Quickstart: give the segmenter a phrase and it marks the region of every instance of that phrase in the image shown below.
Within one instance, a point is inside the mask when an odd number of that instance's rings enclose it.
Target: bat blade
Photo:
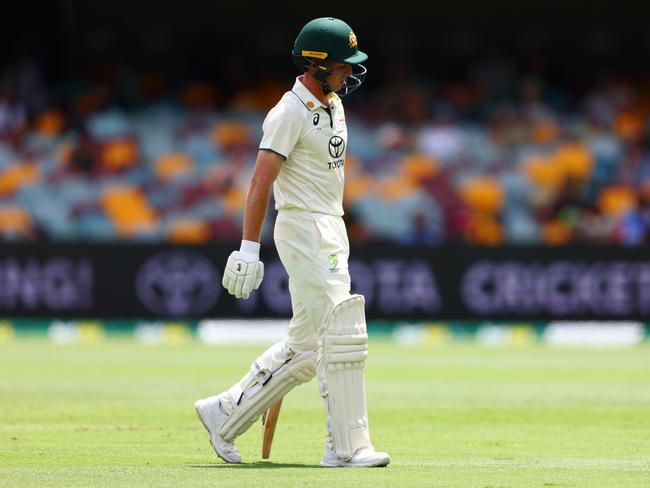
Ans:
[[[282,403],[282,399],[281,399],[269,408],[263,417],[262,422],[263,434],[262,455],[262,459],[269,459],[276,426]]]

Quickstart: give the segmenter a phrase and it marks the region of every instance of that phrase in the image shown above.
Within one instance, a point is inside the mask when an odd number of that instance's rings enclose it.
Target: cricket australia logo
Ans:
[[[343,154],[345,150],[345,143],[344,139],[338,136],[332,136],[329,141],[329,147],[328,147],[330,155],[334,158],[340,158]]]
[[[335,273],[339,271],[339,268],[337,268],[338,262],[338,256],[335,254],[331,254],[333,255],[329,255],[329,263],[330,265],[329,270],[331,273]]]
[[[352,48],[356,48],[358,44],[357,42],[357,38],[354,32],[352,31],[350,31],[349,36],[349,47]]]

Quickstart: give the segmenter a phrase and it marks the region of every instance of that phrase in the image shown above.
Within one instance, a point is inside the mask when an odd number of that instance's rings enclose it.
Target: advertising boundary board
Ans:
[[[464,246],[410,247],[377,245],[352,248],[349,263],[353,292],[364,294],[369,320],[650,320],[650,250],[641,248],[586,247],[507,247],[489,248]],[[272,246],[263,246],[261,256],[266,268],[265,277],[260,288],[247,300],[236,300],[221,287],[222,270],[232,247],[220,244],[199,246],[126,245],[122,244],[5,244],[0,246],[0,317],[114,318],[172,318],[176,319],[290,317],[291,309],[287,275]],[[323,256],[323,267],[332,267],[328,256]]]

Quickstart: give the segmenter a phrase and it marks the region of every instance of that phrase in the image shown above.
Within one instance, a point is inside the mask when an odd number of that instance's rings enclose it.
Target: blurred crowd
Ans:
[[[345,215],[352,243],[380,242],[432,245],[459,243],[483,245],[522,244],[556,245],[586,243],[632,246],[648,243],[650,231],[650,76],[605,74],[562,84],[533,69],[523,72],[498,52],[473,61],[461,76],[435,80],[417,76],[407,64],[393,63],[367,87],[346,99],[349,142],[346,169]],[[293,83],[293,79],[266,79],[227,88],[209,80],[175,82],[162,72],[133,72],[117,66],[54,84],[45,82],[37,64],[27,59],[6,67],[0,78],[0,239],[7,241],[124,241],[190,243],[239,240],[248,179],[253,168],[265,113]],[[272,239],[272,217],[264,226],[263,241]]]

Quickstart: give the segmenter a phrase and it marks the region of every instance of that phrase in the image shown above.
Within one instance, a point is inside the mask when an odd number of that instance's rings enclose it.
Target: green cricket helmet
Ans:
[[[352,65],[353,71],[337,94],[343,96],[357,89],[362,83],[367,71],[361,63],[365,62],[368,58],[366,54],[358,49],[358,45],[356,35],[348,24],[342,20],[330,17],[324,17],[312,20],[303,27],[296,39],[292,53],[295,64],[303,73],[311,66],[316,68],[313,74],[314,78],[322,84],[326,92],[331,91],[325,79],[334,72],[326,61],[332,60],[347,64]]]

